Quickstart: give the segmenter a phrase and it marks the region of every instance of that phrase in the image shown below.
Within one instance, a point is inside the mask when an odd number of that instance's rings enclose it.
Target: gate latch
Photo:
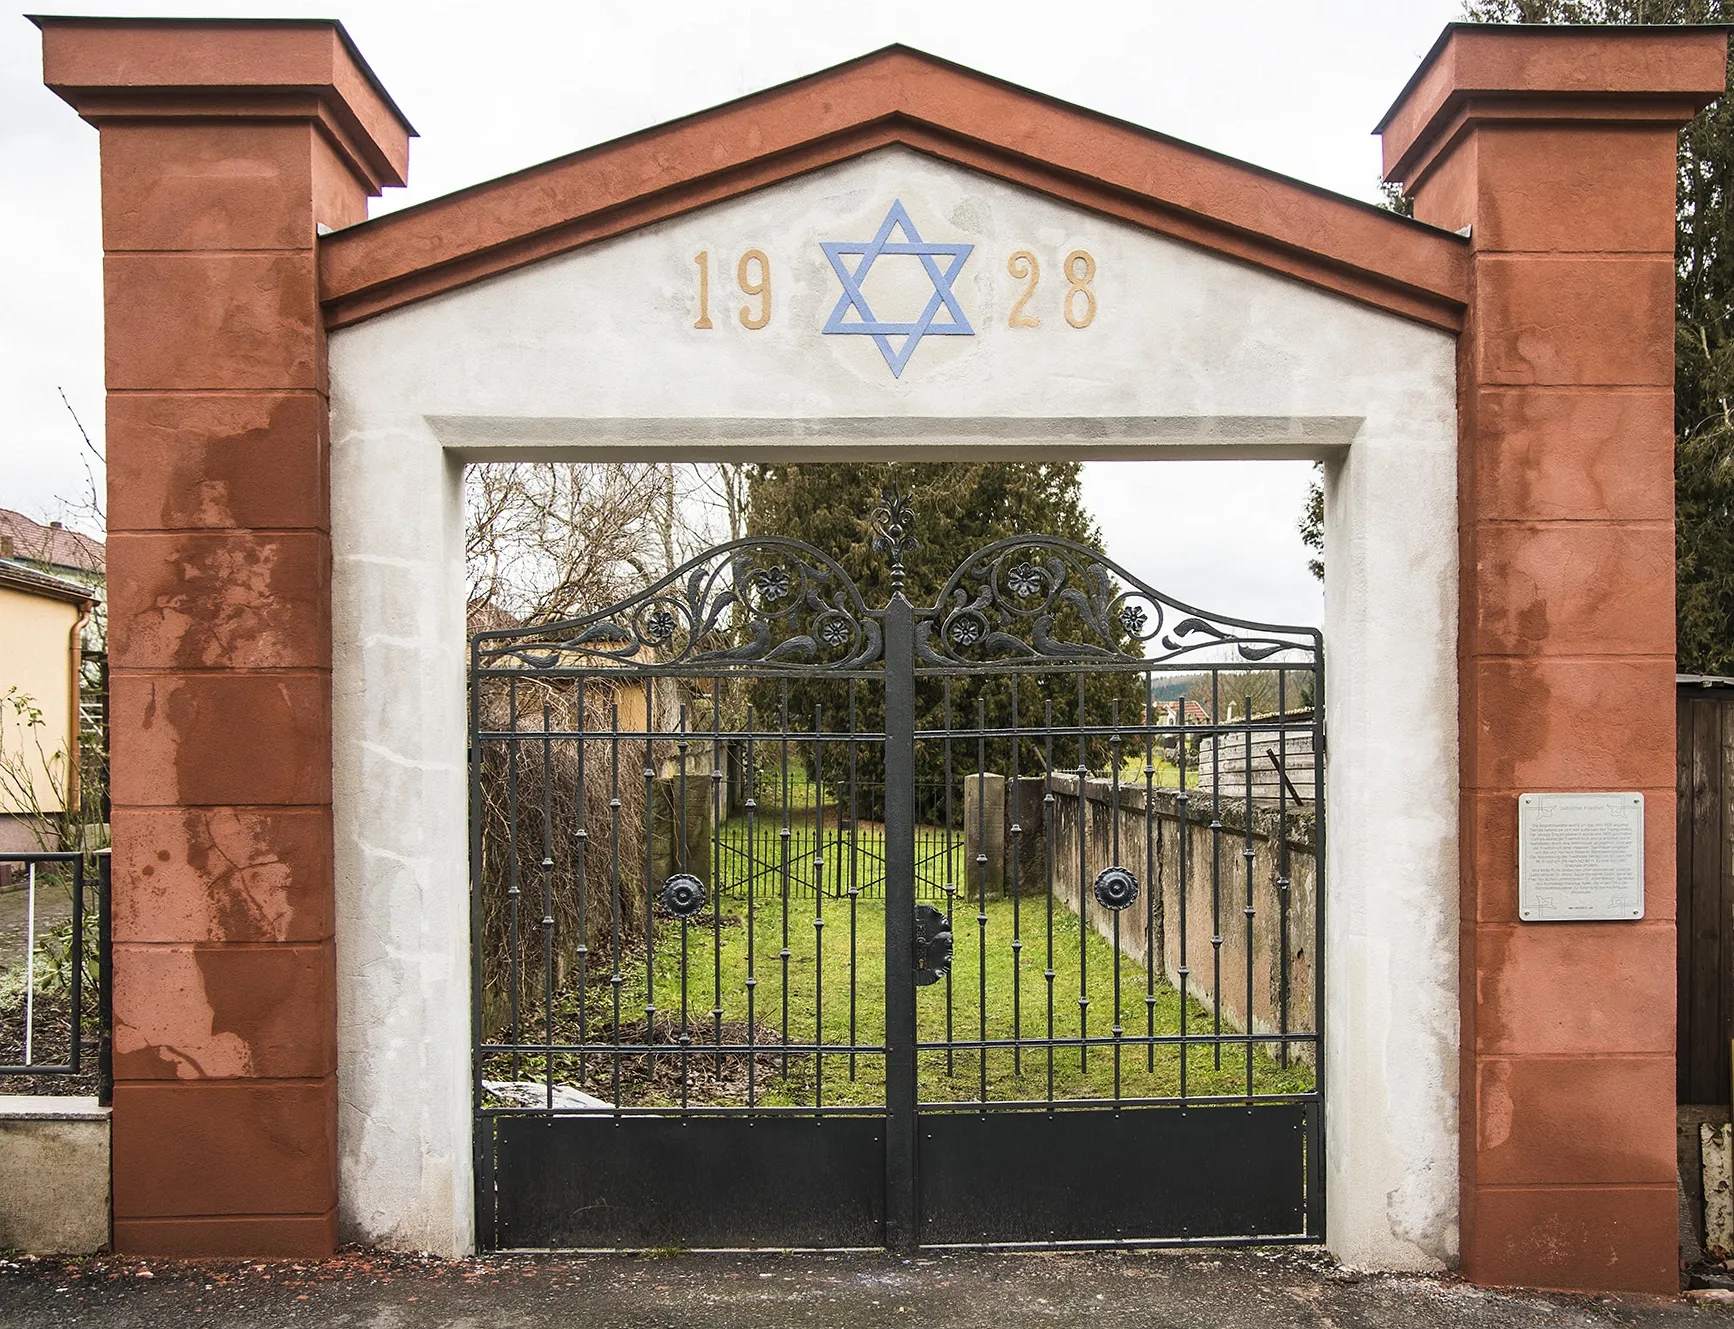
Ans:
[[[948,921],[944,913],[929,905],[916,905],[914,923],[914,981],[919,987],[934,984],[947,974],[952,960],[953,940]]]

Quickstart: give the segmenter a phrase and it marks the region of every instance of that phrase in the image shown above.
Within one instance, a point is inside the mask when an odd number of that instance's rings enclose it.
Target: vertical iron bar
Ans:
[[[520,1079],[520,1017],[521,971],[519,923],[520,889],[517,836],[519,815],[518,732],[518,712],[517,678],[508,679],[508,892],[509,1001],[512,1051],[510,1055],[511,1079],[515,1082]]]
[[[815,805],[814,895],[815,995],[815,1108],[822,1106],[823,1080],[824,1031],[823,1027],[824,927],[823,907],[824,893],[824,793],[822,736],[823,730],[822,707],[816,703],[814,709],[813,752],[813,782]]]
[[[749,703],[746,712],[746,763],[748,794],[745,804],[747,823],[747,868],[746,921],[747,972],[744,986],[746,990],[747,1058],[747,1106],[750,1115],[756,1103],[756,925],[755,909],[757,869],[756,851],[757,775],[755,736],[755,707]]]
[[[1278,669],[1278,755],[1279,777],[1277,784],[1278,814],[1277,824],[1278,846],[1277,905],[1279,913],[1279,964],[1278,987],[1280,1044],[1279,1048],[1280,1064],[1285,1070],[1289,1064],[1290,1050],[1288,1040],[1290,967],[1289,958],[1289,906],[1291,885],[1287,822],[1288,813],[1287,792],[1289,783],[1286,748],[1287,726],[1286,680],[1288,670],[1284,667]]]
[[[587,701],[584,679],[580,676],[575,682],[577,747],[576,758],[577,777],[576,826],[574,833],[574,873],[578,912],[578,942],[575,953],[578,970],[578,1001],[579,1084],[582,1089],[587,1083],[588,1059],[586,1050],[588,1039],[588,988],[587,977],[589,953],[587,927],[588,873],[588,794],[586,782],[586,740],[585,736]]]
[[[620,1106],[621,1038],[621,1020],[624,978],[621,971],[623,898],[620,868],[620,824],[621,820],[619,706],[617,692],[610,704],[610,754],[611,776],[610,821],[611,951],[612,1029],[612,1098],[617,1114]]]
[[[83,939],[85,934],[84,901],[84,859],[82,855],[72,860],[72,912],[70,1008],[71,1026],[68,1065],[72,1074],[77,1075],[81,1068],[82,1030],[82,992],[85,980]]]
[[[944,769],[945,876],[944,889],[947,932],[955,935],[952,925],[953,907],[957,892],[954,876],[955,862],[953,847],[953,781],[952,736],[953,726],[952,679],[948,674],[943,680],[943,698],[944,732],[943,747]],[[948,967],[944,978],[945,994],[945,1033],[947,1077],[955,1077],[955,1065],[953,1000],[954,982],[952,970]]]
[[[1156,841],[1159,829],[1154,817],[1154,739],[1150,701],[1150,674],[1146,672],[1141,675],[1145,758],[1143,772],[1145,780],[1144,803],[1145,825],[1146,959],[1146,987],[1145,1002],[1147,1018],[1146,1068],[1148,1073],[1154,1071],[1156,998],[1154,976],[1157,948],[1156,903],[1162,891],[1155,867]]]
[[[1055,776],[1053,707],[1051,699],[1044,698],[1044,808],[1046,949],[1044,977],[1046,992],[1046,1097],[1051,1111],[1055,1087],[1055,982],[1057,975],[1054,965],[1054,891],[1056,880],[1055,824],[1057,805],[1052,782]],[[1077,834],[1081,837],[1085,832],[1084,815],[1085,805],[1079,790]]]
[[[656,800],[653,733],[656,725],[654,690],[654,679],[647,675],[644,680],[645,730],[642,740],[645,805],[644,845],[642,872],[646,966],[644,1010],[646,1023],[645,1039],[647,1047],[654,1047],[658,1040],[655,1025],[657,1010],[655,994],[654,875],[655,804]],[[654,1083],[656,1064],[655,1052],[646,1053],[647,1083]]]
[[[1183,692],[1179,701],[1180,731],[1177,747],[1178,786],[1177,873],[1178,937],[1178,1046],[1180,1059],[1178,1081],[1180,1100],[1187,1098],[1188,1062],[1189,966],[1187,924],[1188,882],[1188,860],[1191,822],[1190,815],[1190,796],[1187,783],[1187,696]]]
[[[1315,1101],[1313,1122],[1309,1133],[1308,1202],[1309,1235],[1319,1235],[1325,1231],[1327,1203],[1324,1185],[1323,1128],[1326,1105],[1324,1084],[1326,1023],[1324,1002],[1326,868],[1327,864],[1325,786],[1326,733],[1325,728],[1325,680],[1322,640],[1314,636],[1312,737],[1315,876],[1314,874],[1313,1033]]]
[[[552,808],[553,769],[552,764],[551,705],[545,698],[543,708],[542,774],[543,852],[542,866],[544,906],[542,925],[544,937],[544,1054],[545,1108],[551,1111],[553,1082],[553,1042],[554,955],[553,946],[554,919],[552,914],[554,854],[554,838]]]
[[[98,932],[98,1045],[97,1098],[100,1106],[111,1106],[113,1086],[112,1047],[112,850],[104,849],[97,852],[99,894],[97,922]]]
[[[1010,820],[1009,874],[1007,881],[1012,897],[1012,955],[1013,959],[1012,1026],[1014,1078],[1021,1078],[1021,952],[1023,945],[1021,934],[1021,804],[1018,676],[1014,672],[1010,680],[1011,720],[1011,760],[1007,795]],[[1013,1096],[1022,1098],[1021,1090]]]
[[[985,688],[984,684],[977,700],[978,770],[977,775],[977,854],[976,858],[979,991],[978,996],[978,1037],[981,1044],[978,1055],[979,1101],[985,1105],[987,1094],[987,933],[988,915],[986,909],[987,866],[986,811],[986,730],[987,726]]]
[[[1223,825],[1221,819],[1221,796],[1222,736],[1219,690],[1220,669],[1211,668],[1212,707],[1211,717],[1212,767],[1211,825],[1212,863],[1211,867],[1213,976],[1212,985],[1213,1027],[1212,1041],[1213,1069],[1221,1071],[1221,965],[1220,878],[1221,836]]]
[[[723,1070],[722,1035],[723,1010],[721,985],[722,971],[721,905],[722,883],[721,863],[722,845],[721,832],[727,800],[724,782],[725,751],[721,741],[721,690],[719,677],[713,677],[712,709],[713,725],[711,767],[712,805],[712,839],[710,865],[710,893],[712,914],[713,968],[713,992],[712,1025],[716,1074],[720,1078]]]
[[[910,604],[900,592],[894,593],[884,615],[884,672],[886,687],[885,818],[886,904],[885,908],[886,1184],[886,1245],[893,1252],[911,1252],[919,1245],[916,1132],[917,1077],[914,960],[914,616]]]
[[[1122,910],[1112,910],[1113,982],[1113,1017],[1112,1034],[1114,1039],[1113,1097],[1116,1102],[1122,1097],[1122,1039],[1124,1035],[1121,986],[1122,972]],[[1112,698],[1110,708],[1111,723],[1109,813],[1111,829],[1112,863],[1120,866],[1120,770],[1123,754],[1118,698]]]
[[[789,919],[790,904],[791,840],[790,810],[791,786],[789,758],[789,682],[784,678],[780,688],[780,749],[782,804],[780,836],[781,946],[778,956],[781,966],[781,1077],[787,1080],[789,1065],[788,1055],[790,1003],[789,984],[792,953],[790,946]]]
[[[857,1033],[858,903],[860,893],[858,874],[859,836],[857,788],[858,759],[857,744],[857,680],[851,677],[848,688],[849,706],[848,776],[849,794],[849,882],[848,890],[850,947],[849,952],[849,1079],[855,1081],[857,1067],[855,1047],[858,1041]]]
[[[490,1033],[485,1026],[483,993],[486,980],[486,954],[484,949],[483,800],[480,706],[479,644],[471,641],[468,677],[469,726],[467,752],[469,783],[470,917],[472,1050],[472,1157],[478,1242],[486,1249],[494,1244],[494,1190],[489,1181],[492,1163],[491,1122],[482,1116],[485,1070],[481,1048]],[[112,997],[111,979],[104,977],[104,1041],[108,1048]],[[105,915],[110,894],[105,881]],[[105,859],[105,872],[111,870]]]
[[[1090,820],[1088,783],[1089,779],[1087,738],[1085,732],[1087,718],[1084,673],[1077,674],[1077,775],[1079,802],[1078,871],[1076,886],[1078,905],[1077,909],[1079,982],[1079,1070],[1087,1068],[1087,1020],[1090,1001],[1088,987],[1088,955],[1089,904],[1092,897],[1088,883],[1087,849]]]
[[[1252,696],[1246,695],[1244,722],[1245,790],[1243,855],[1246,887],[1245,920],[1246,1003],[1244,1015],[1246,1038],[1246,1082],[1248,1100],[1253,1096],[1253,1058],[1255,1042],[1254,981],[1253,969],[1255,904],[1255,854],[1253,834],[1253,745]]]
[[[689,746],[687,705],[683,702],[679,709],[677,749],[677,781],[678,815],[671,820],[670,832],[678,837],[678,870],[683,873],[690,873],[687,763]],[[680,1024],[679,1029],[681,1110],[684,1115],[688,1108],[690,1035],[689,1006],[690,917],[683,915],[680,920]]]

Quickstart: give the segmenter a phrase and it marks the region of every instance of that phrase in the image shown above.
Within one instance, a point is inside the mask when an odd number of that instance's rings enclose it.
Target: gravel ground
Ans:
[[[1700,1300],[1588,1298],[1487,1292],[1450,1279],[1354,1275],[1317,1256],[1294,1252],[1059,1254],[962,1254],[905,1261],[885,1254],[683,1255],[660,1257],[497,1256],[460,1263],[348,1250],[332,1261],[313,1264],[211,1262],[185,1265],[104,1257],[84,1260],[0,1259],[0,1325],[20,1326],[143,1326],[165,1329],[311,1325],[384,1329],[527,1329],[531,1326],[589,1329],[732,1329],[930,1325],[974,1329],[1091,1325],[1171,1329],[1398,1329],[1493,1325],[1550,1327],[1734,1325],[1734,1306]]]

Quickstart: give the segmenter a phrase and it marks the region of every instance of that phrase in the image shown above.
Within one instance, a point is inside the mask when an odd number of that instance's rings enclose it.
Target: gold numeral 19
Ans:
[[[1067,255],[1063,268],[1068,286],[1063,301],[1063,309],[1066,320],[1074,329],[1088,327],[1096,316],[1097,306],[1096,297],[1089,284],[1096,273],[1096,261],[1087,251],[1076,250]],[[1074,298],[1082,295],[1085,307],[1081,314],[1075,311]]]
[[[1018,250],[1008,260],[1008,273],[1018,280],[1027,280],[1028,284],[1010,311],[1008,326],[1012,328],[1034,328],[1040,325],[1039,317],[1023,313],[1025,307],[1034,295],[1040,278],[1039,265],[1035,255],[1030,250]]]
[[[742,325],[751,330],[763,329],[771,318],[771,278],[769,262],[763,251],[755,248],[744,252],[737,266],[737,281],[744,295],[760,298],[760,307],[756,316],[748,305],[742,305],[739,315]],[[752,262],[758,264],[759,276],[756,281],[748,279],[749,266]]]
[[[709,258],[708,251],[701,251],[693,258],[699,269],[699,317],[693,325],[694,329],[709,330],[713,327],[709,312]]]

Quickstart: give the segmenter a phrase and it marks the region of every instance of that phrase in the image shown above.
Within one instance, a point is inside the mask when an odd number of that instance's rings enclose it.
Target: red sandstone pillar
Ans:
[[[100,131],[105,282],[115,950],[114,1245],[121,1251],[177,1255],[318,1256],[334,1249],[336,1200],[335,978],[333,956],[329,542],[325,344],[317,290],[316,228],[363,221],[368,197],[405,180],[409,128],[336,23],[43,19],[44,81]]]
[[[1463,1272],[1481,1283],[1672,1292],[1677,1291],[1674,1092],[1674,650],[1673,395],[1675,164],[1677,128],[1724,89],[1726,35],[1719,30],[1518,28],[1451,26],[1381,125],[1386,177],[1403,181],[1421,221],[1471,231],[1471,307],[1460,345],[1461,1159]],[[1637,790],[1646,794],[1646,912],[1642,923],[1517,922],[1516,809],[1520,791]]]

